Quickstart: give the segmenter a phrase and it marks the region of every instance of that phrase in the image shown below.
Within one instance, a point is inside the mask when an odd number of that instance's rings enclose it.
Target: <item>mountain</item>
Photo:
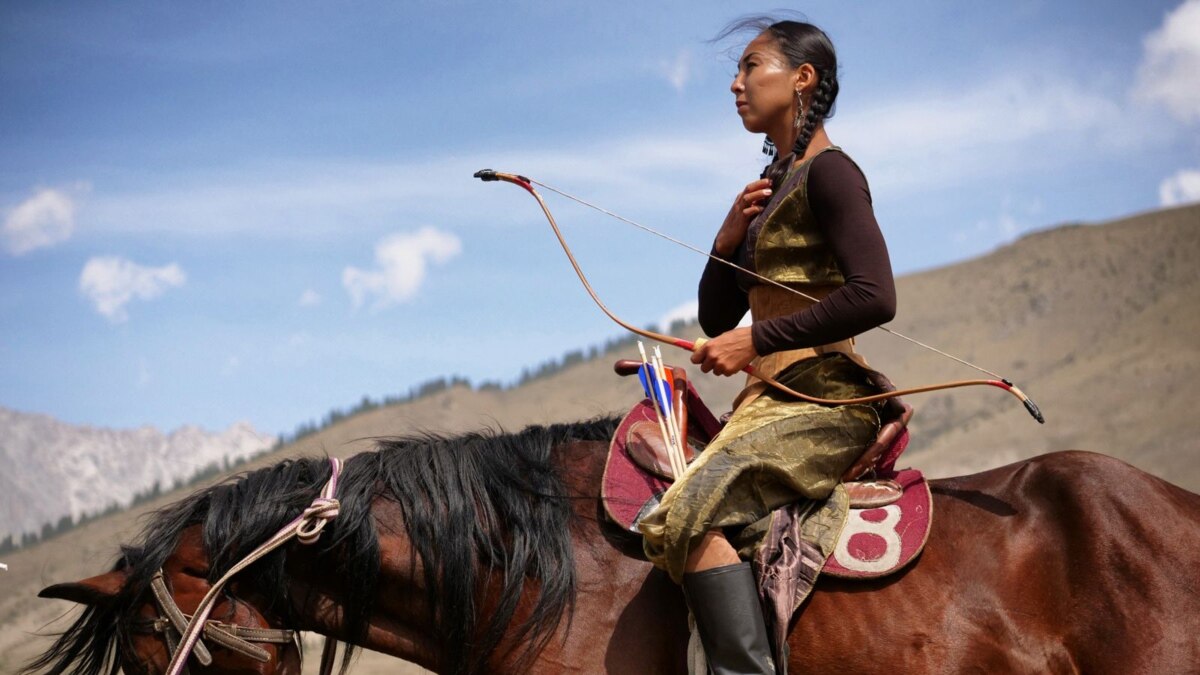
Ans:
[[[217,472],[264,452],[276,443],[275,437],[258,432],[247,422],[238,423],[217,434],[187,425],[169,433],[147,426],[136,429],[109,429],[68,424],[45,415],[20,412],[0,407],[0,540],[11,535],[18,543],[24,533],[35,534],[67,517],[77,522],[82,516],[98,514],[113,505],[128,507],[137,495],[146,495],[157,490],[168,490],[202,472]]]
[[[890,327],[1008,376],[1039,402],[1048,421],[1036,424],[1017,401],[995,388],[967,388],[909,397],[915,409],[912,444],[901,462],[936,476],[983,470],[1044,452],[1077,448],[1111,454],[1194,492],[1200,490],[1200,438],[1193,405],[1200,393],[1200,204],[1136,215],[1108,223],[1062,226],[1030,234],[983,257],[898,278],[899,313]],[[580,419],[623,410],[640,397],[640,385],[612,374],[611,362],[637,354],[631,345],[508,390],[455,386],[415,400],[350,417],[246,465],[263,466],[291,456],[330,454],[344,457],[369,448],[373,437],[426,431],[457,432],[488,427],[518,429],[527,424]],[[41,586],[96,574],[115,559],[118,543],[136,535],[138,514],[184,496],[179,490],[125,512],[97,520],[53,540],[4,556],[10,571],[0,573],[6,593],[0,594],[0,672],[12,672],[18,663],[50,643],[26,636],[69,608],[67,604],[35,599]],[[983,376],[941,357],[874,330],[860,339],[859,347],[871,362],[901,387]],[[717,378],[691,371],[690,376],[714,412],[726,410],[742,378]],[[407,671],[395,659],[365,653],[353,669],[358,675]],[[695,325],[682,327],[679,334],[695,337],[699,332]],[[666,353],[670,362],[685,363],[685,353]],[[305,672],[315,672],[316,658],[308,658]],[[0,475],[11,476],[12,467],[3,465]]]

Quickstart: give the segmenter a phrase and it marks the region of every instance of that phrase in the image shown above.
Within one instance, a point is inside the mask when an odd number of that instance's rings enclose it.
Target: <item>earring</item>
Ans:
[[[761,152],[769,158],[775,157],[777,153],[777,149],[772,140],[769,137],[765,139]]]
[[[800,91],[796,90],[797,106],[797,112],[794,121],[794,129],[799,130],[804,123],[805,113],[803,99]]]

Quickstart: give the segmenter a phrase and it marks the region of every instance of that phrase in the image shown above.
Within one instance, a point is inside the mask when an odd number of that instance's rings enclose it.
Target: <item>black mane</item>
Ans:
[[[529,617],[517,627],[513,644],[529,643],[528,658],[544,645],[575,598],[575,571],[568,526],[573,513],[571,499],[552,461],[552,448],[570,440],[607,440],[616,429],[615,418],[587,422],[530,427],[513,434],[482,432],[453,437],[431,435],[380,440],[375,451],[359,454],[346,461],[338,488],[340,515],[328,524],[317,546],[341,567],[336,572],[349,581],[344,613],[350,634],[365,637],[380,565],[379,541],[369,509],[374,498],[392,499],[402,510],[407,533],[422,564],[441,670],[453,674],[479,671],[510,625],[526,580],[534,581],[539,592]],[[30,671],[48,668],[50,673],[115,674],[121,664],[112,658],[113,649],[131,649],[128,629],[155,573],[175,549],[184,528],[202,524],[210,565],[208,580],[214,581],[308,506],[331,474],[325,458],[300,458],[252,471],[196,493],[151,515],[138,546],[125,547],[117,567],[130,575],[123,589],[110,603],[90,606],[46,653],[26,667]],[[241,573],[267,594],[269,608],[290,620],[285,573],[288,547],[281,548]],[[487,617],[482,617],[475,598],[485,576],[499,579],[500,592]]]

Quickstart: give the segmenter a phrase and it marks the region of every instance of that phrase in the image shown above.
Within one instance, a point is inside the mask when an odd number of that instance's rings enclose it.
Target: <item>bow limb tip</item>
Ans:
[[[1026,408],[1033,417],[1041,424],[1045,424],[1045,419],[1039,408],[1033,400],[1027,397],[1023,401]]]
[[[473,176],[487,182],[502,181],[511,183],[519,186],[536,196],[534,192],[531,180],[526,177],[520,175],[502,172],[491,169],[483,169],[475,173]]]
[[[1041,424],[1045,424],[1045,419],[1038,405],[1017,386],[1007,379],[1003,379],[1002,382],[1023,403],[1026,409],[1036,421]]]

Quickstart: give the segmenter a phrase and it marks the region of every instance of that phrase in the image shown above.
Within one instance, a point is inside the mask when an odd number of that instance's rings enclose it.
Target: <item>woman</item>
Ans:
[[[722,37],[751,27],[759,33],[745,48],[731,89],[746,130],[765,134],[776,148],[791,148],[739,194],[714,240],[713,254],[796,289],[819,301],[803,298],[711,260],[699,286],[700,326],[713,338],[693,353],[703,371],[732,376],[748,365],[810,395],[839,400],[878,392],[871,372],[853,350],[853,336],[890,320],[895,312],[895,290],[887,250],[873,214],[867,182],[856,164],[831,143],[822,123],[830,115],[839,89],[835,51],[827,36],[813,25],[794,21],[771,22],[754,19],[739,22],[722,33]],[[878,434],[879,419],[875,405],[825,407],[792,399],[751,378],[736,401],[729,424],[664,496],[660,507],[641,521],[647,556],[684,586],[713,673],[775,672],[752,573],[726,538],[724,529],[746,526],[768,516],[772,509],[801,498],[824,500],[835,490],[841,476]],[[736,327],[748,309],[753,319],[751,327]]]

